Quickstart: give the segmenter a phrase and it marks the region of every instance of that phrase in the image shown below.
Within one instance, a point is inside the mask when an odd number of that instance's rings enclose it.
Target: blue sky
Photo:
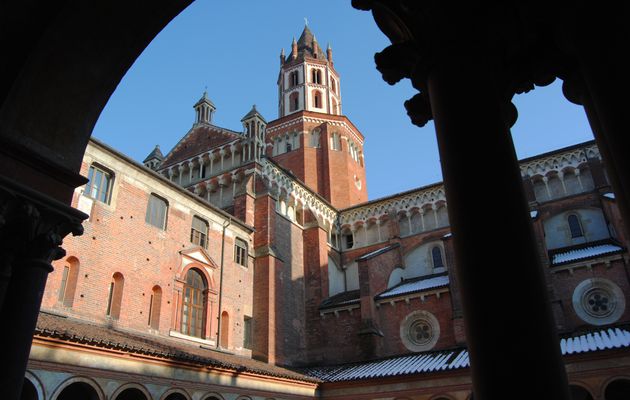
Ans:
[[[433,123],[421,129],[410,124],[402,103],[416,93],[407,80],[393,86],[386,84],[374,66],[373,56],[390,44],[368,13],[352,9],[349,1],[315,2],[298,0],[236,1],[197,0],[169,24],[154,40],[128,71],[102,113],[94,129],[94,135],[120,151],[141,162],[157,143],[166,154],[190,128],[194,118],[192,106],[201,96],[205,88],[217,108],[214,119],[216,125],[241,131],[240,119],[255,105],[269,122],[277,117],[277,83],[280,49],[289,53],[292,37],[298,38],[304,28],[304,18],[322,46],[332,44],[335,67],[340,75],[343,113],[364,133],[368,195],[371,200],[442,180]],[[583,110],[562,98],[560,81],[551,85],[517,97],[513,100],[519,109],[519,119],[512,131],[518,157],[523,158],[593,138]]]

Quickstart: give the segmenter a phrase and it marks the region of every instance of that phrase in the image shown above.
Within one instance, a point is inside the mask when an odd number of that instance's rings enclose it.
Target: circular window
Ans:
[[[574,291],[572,300],[574,308],[578,316],[584,321],[593,325],[604,325],[616,322],[621,316],[625,309],[625,301],[622,290],[616,284],[609,280],[601,278],[592,278],[581,282]]]
[[[432,314],[426,311],[414,311],[405,317],[401,325],[400,333],[403,344],[410,350],[416,352],[429,350],[433,348],[437,342],[440,334],[439,323],[436,317]]]

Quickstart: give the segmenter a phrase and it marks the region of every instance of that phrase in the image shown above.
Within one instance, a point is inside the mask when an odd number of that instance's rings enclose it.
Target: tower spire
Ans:
[[[193,107],[196,113],[195,125],[204,123],[207,124],[211,124],[213,114],[216,109],[215,105],[212,102],[207,95],[207,90],[205,90],[202,96]]]

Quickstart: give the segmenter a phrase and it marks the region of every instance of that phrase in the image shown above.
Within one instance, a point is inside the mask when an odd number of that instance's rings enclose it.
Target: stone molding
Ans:
[[[522,177],[530,177],[538,175],[545,176],[552,172],[560,173],[567,169],[578,169],[580,165],[585,164],[590,159],[596,158],[601,161],[601,156],[598,147],[594,144],[581,148],[573,149],[563,152],[525,162],[520,163],[520,168]]]

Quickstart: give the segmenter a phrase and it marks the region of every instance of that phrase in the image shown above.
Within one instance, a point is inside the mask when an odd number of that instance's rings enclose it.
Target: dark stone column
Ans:
[[[485,400],[510,398],[515,399],[569,399],[567,379],[563,364],[544,277],[531,224],[528,206],[506,116],[512,106],[499,88],[500,71],[492,64],[492,56],[464,50],[456,56],[444,56],[428,75],[428,93],[437,135],[456,258],[456,271],[461,291],[467,342],[470,352],[475,398]],[[484,191],[479,190],[479,174],[493,177]]]
[[[0,308],[0,319],[5,327],[0,330],[0,341],[4,348],[0,355],[0,385],[3,389],[3,399],[12,400],[19,400],[32,340],[48,273],[52,271],[51,262],[64,256],[66,252],[60,247],[63,237],[71,232],[76,235],[82,233],[81,221],[88,216],[68,206],[44,196],[20,185],[0,177],[0,257],[6,261],[5,293]]]

